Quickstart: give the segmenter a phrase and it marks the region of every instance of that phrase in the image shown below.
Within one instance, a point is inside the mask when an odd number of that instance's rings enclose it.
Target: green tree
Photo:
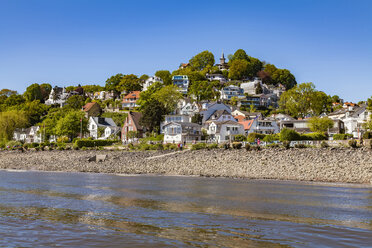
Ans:
[[[275,71],[271,76],[273,80],[277,84],[281,83],[282,84],[287,88],[285,89],[290,89],[294,87],[297,83],[295,78],[293,74],[291,74],[289,70],[285,69],[279,69]]]
[[[196,70],[201,71],[208,66],[212,67],[213,66],[215,62],[214,55],[210,52],[206,50],[198,54],[191,58],[189,62],[192,67]]]
[[[213,82],[205,81],[197,81],[192,83],[189,87],[189,95],[191,95],[195,97],[197,101],[208,100],[212,100],[219,97],[221,93],[217,90],[220,85],[220,81],[211,81]]]
[[[172,84],[172,80],[171,73],[167,70],[158,70],[160,71],[156,71],[155,76],[158,77],[162,79],[164,84],[166,85],[170,85]]]
[[[140,120],[140,124],[147,128],[148,131],[151,132],[155,131],[159,134],[160,124],[164,119],[164,115],[167,114],[167,110],[165,106],[159,101],[155,99],[151,99],[143,108],[141,112],[142,112],[142,117]]]
[[[106,80],[105,89],[109,91],[115,91],[117,92],[121,81],[124,77],[124,75],[120,73],[113,76],[112,76]],[[84,90],[87,92],[87,91],[85,88]],[[119,91],[120,93],[120,90]]]
[[[81,125],[80,124],[80,120],[82,120],[83,133],[87,131],[87,120],[88,119],[84,118],[84,113],[81,111],[69,111],[66,116],[58,120],[55,130],[57,135],[60,136],[66,136],[70,138],[71,140],[75,137],[78,137],[80,133],[80,129]]]
[[[0,141],[4,141],[11,140],[13,136],[13,134],[16,128],[21,128],[25,127],[29,125],[28,121],[27,116],[23,111],[11,110],[13,111],[0,112]]]
[[[154,93],[158,91],[163,87],[162,83],[158,82],[156,82],[150,86],[146,91],[142,91],[140,94],[140,98],[137,102],[137,103],[140,107],[140,109],[147,104],[148,101],[152,99]]]
[[[73,95],[66,100],[67,106],[73,109],[81,109],[85,104],[85,97],[80,95]]]
[[[329,97],[323,92],[316,91],[313,83],[304,83],[295,86],[295,87],[283,93],[280,98],[279,104],[282,111],[291,115],[294,117],[298,117],[315,116],[320,114],[324,112],[328,112],[331,108],[331,102]]]
[[[52,86],[50,84],[46,83],[42,84],[41,83],[40,88],[43,100],[45,101],[46,100],[49,98],[49,95],[52,89]]]
[[[169,113],[175,110],[179,101],[183,97],[181,93],[178,90],[177,86],[171,85],[169,85],[162,88],[153,94],[152,98],[157,100],[161,103],[162,103],[165,108],[167,113]]]
[[[367,110],[370,112],[372,112],[372,97],[371,97],[367,99]]]
[[[258,72],[261,71],[262,67],[263,67],[263,63],[258,59],[257,58],[249,57],[249,62],[247,68],[247,76],[251,78],[258,76]]]
[[[196,123],[200,125],[202,125],[203,115],[199,114],[201,113],[196,113],[196,114],[192,116],[191,121],[192,123]]]
[[[25,102],[25,100],[23,96],[21,95],[10,95],[4,102],[4,103],[7,107],[19,105]]]
[[[27,101],[31,101],[38,100],[43,101],[43,98],[40,86],[40,85],[36,83],[27,87],[26,92],[25,90],[24,96]]]
[[[144,82],[150,77],[146,74],[142,74],[144,75],[141,75],[139,79],[143,82]]]
[[[240,59],[236,59],[232,61],[229,72],[228,77],[233,80],[240,80],[248,76],[248,70],[249,62],[246,60]]]
[[[311,131],[316,132],[327,132],[330,127],[331,129],[334,125],[334,124],[333,120],[332,120],[327,117],[321,118],[317,117],[313,117],[308,120],[308,124]]]
[[[102,91],[105,89],[105,88],[99,85],[84,85],[86,86],[82,86],[84,92],[91,93]],[[106,90],[114,90],[116,89],[111,87],[111,85],[115,82],[111,81],[109,82],[111,83],[107,83],[105,84],[110,86],[107,86]],[[110,80],[112,78],[111,76]]]
[[[236,60],[244,60],[248,62],[250,61],[250,58],[249,57],[243,49],[239,49],[234,53],[235,54],[229,57],[229,62],[232,62]]]
[[[8,89],[4,89],[0,90],[0,96],[5,96],[6,98],[12,95],[17,95],[17,91],[15,91]]]
[[[116,90],[120,92],[125,91],[128,93],[132,91],[140,91],[142,88],[142,84],[141,86],[140,80],[136,75],[132,74],[128,75],[126,75],[121,79],[119,84],[116,88]]]

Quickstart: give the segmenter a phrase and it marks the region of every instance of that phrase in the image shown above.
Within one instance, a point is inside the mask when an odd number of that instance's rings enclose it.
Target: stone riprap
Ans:
[[[215,149],[211,150],[185,151],[162,156],[170,152],[162,151],[81,151],[29,151],[25,152],[13,151],[0,151],[0,169],[31,170],[77,172],[113,173],[124,174],[155,174],[178,175],[191,175],[217,177],[233,177],[259,179],[299,180],[306,181],[360,183],[372,183],[372,150],[367,148],[355,149],[348,148],[326,149],[306,148],[308,149],[264,149],[260,151],[232,150]],[[95,155],[107,155],[104,162],[87,161]]]

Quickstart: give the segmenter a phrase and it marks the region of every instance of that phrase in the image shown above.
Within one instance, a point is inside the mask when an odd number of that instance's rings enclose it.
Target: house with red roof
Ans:
[[[122,142],[125,143],[132,142],[140,138],[143,138],[144,134],[146,130],[141,124],[140,126],[140,120],[142,117],[142,113],[129,111],[128,115],[123,125],[121,135],[122,133]]]
[[[133,108],[138,107],[137,102],[140,97],[140,91],[133,91],[128,94],[124,96],[122,103],[123,108]]]
[[[85,112],[85,117],[88,118],[92,116],[92,117],[96,117],[100,115],[102,111],[100,105],[98,103],[94,102],[90,102],[83,106],[82,110]]]

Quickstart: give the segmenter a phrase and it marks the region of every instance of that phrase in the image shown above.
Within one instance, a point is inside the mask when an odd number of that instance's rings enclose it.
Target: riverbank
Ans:
[[[329,182],[372,184],[372,150],[364,148],[360,149],[343,148],[331,149],[312,149],[264,149],[260,151],[232,150],[217,149],[209,150],[185,151],[162,156],[170,152],[162,151],[97,151],[93,150],[83,151],[28,151],[24,152],[14,151],[0,151],[0,169],[29,170],[76,172],[110,173],[121,174],[154,174],[220,177],[233,177],[255,179],[270,179]],[[88,158],[97,155],[107,155],[105,162],[89,162]]]

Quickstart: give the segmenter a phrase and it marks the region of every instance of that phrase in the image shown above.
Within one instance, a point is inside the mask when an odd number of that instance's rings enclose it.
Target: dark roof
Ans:
[[[95,105],[98,105],[99,107],[99,104],[95,102],[89,102],[91,103],[87,103],[84,107],[83,105],[83,109],[86,113],[87,112]]]
[[[136,126],[137,130],[143,130],[143,128],[140,124],[140,122],[139,124],[141,117],[142,119],[142,113],[138,112],[132,112],[130,111],[128,115],[130,115],[133,121],[135,126]]]
[[[227,114],[227,115],[231,115],[229,112],[224,109],[219,109],[221,110],[217,110],[211,115],[210,116],[207,120],[211,120],[211,118],[215,116],[216,117],[212,119],[219,119],[222,115]]]

